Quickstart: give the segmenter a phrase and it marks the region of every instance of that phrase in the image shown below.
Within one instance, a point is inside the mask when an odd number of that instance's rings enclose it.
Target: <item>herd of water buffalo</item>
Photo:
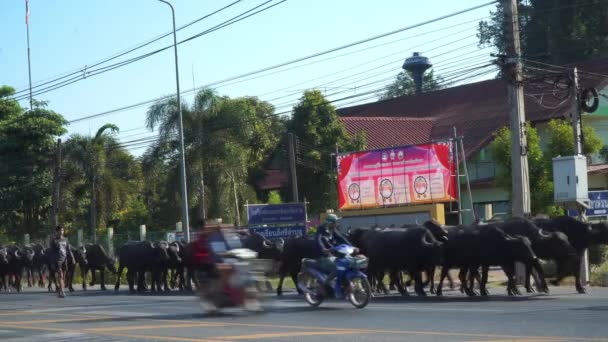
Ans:
[[[515,262],[525,264],[525,290],[533,292],[530,279],[534,277],[537,291],[548,292],[548,288],[539,259],[554,261],[557,267],[556,285],[564,276],[575,275],[577,292],[584,293],[585,288],[580,279],[580,262],[585,249],[598,244],[608,244],[608,225],[601,223],[589,224],[566,216],[549,219],[512,218],[503,222],[488,224],[449,226],[440,225],[433,221],[428,221],[421,225],[405,225],[399,228],[351,228],[346,236],[369,260],[367,275],[377,291],[387,291],[383,281],[387,272],[392,284],[404,295],[409,294],[401,274],[408,273],[418,295],[425,295],[424,287],[429,283],[431,292],[442,296],[443,283],[451,269],[458,269],[461,291],[470,296],[476,295],[473,282],[478,281],[480,294],[487,295],[488,270],[492,266],[500,266],[507,277],[507,294],[512,295],[520,294],[515,282]],[[191,290],[196,280],[193,276],[196,266],[193,261],[194,244],[181,241],[169,243],[165,242],[128,242],[117,249],[115,258],[110,257],[99,244],[87,244],[76,248],[72,247],[64,266],[66,273],[66,287],[73,291],[74,272],[78,266],[82,275],[82,287],[86,290],[86,275],[91,272],[91,286],[96,283],[95,271],[100,271],[100,287],[105,290],[105,269],[116,274],[115,290],[119,290],[121,275],[126,267],[129,291],[147,291],[147,278],[152,291]],[[37,244],[22,247],[14,246],[0,247],[0,290],[21,289],[22,275],[26,276],[28,286],[47,286],[50,292],[55,275],[50,271],[54,254]],[[317,252],[316,242],[312,238],[302,237],[285,240],[268,240],[260,235],[244,232],[239,236],[243,247],[257,251],[260,259],[273,260],[279,275],[277,294],[281,296],[284,278],[290,276],[296,284],[302,258],[313,258]],[[433,281],[436,267],[441,269],[440,281],[436,288]],[[425,273],[427,281],[422,280]]]

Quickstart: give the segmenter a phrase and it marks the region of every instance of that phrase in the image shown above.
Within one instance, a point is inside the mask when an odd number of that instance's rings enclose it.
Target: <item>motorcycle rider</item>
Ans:
[[[317,244],[317,256],[315,259],[317,268],[328,274],[324,285],[329,286],[334,277],[336,277],[338,271],[334,262],[331,258],[331,249],[336,246],[342,244],[352,245],[349,241],[337,231],[336,226],[339,219],[337,215],[333,214],[329,214],[326,218],[323,224],[318,227],[314,238]],[[343,295],[341,285],[338,280],[334,289],[335,296],[342,299]]]
[[[197,239],[195,243],[194,254],[194,261],[197,267],[197,271],[203,272],[205,276],[211,279],[216,279],[218,275],[217,269],[212,259],[212,253],[211,248],[209,242],[209,235],[210,231],[206,228],[206,224],[205,220],[199,220],[199,233]]]

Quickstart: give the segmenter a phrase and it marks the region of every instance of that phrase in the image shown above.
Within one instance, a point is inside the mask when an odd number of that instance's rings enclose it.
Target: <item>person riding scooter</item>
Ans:
[[[204,226],[204,233],[199,236],[199,241],[207,245],[208,255],[207,259],[209,264],[213,265],[212,270],[213,270],[211,279],[216,280],[215,284],[211,283],[210,287],[206,289],[208,294],[221,297],[214,298],[211,302],[215,302],[219,306],[237,306],[244,305],[250,309],[257,310],[259,304],[254,301],[246,300],[245,295],[245,289],[240,285],[233,282],[237,270],[235,267],[236,258],[231,251],[241,247],[240,238],[235,234],[218,226]],[[211,312],[218,308],[213,303],[209,303]]]
[[[341,244],[352,245],[348,240],[337,231],[336,226],[339,219],[335,214],[329,214],[322,225],[318,227],[314,238],[317,244],[316,268],[326,273],[327,277],[324,284],[326,287],[330,285],[332,280],[337,276],[338,270],[332,258],[332,248]],[[337,298],[343,297],[340,281],[337,281],[334,289],[334,293]]]

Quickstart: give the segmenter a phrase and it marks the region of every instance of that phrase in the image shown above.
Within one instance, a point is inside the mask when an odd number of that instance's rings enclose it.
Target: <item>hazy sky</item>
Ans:
[[[421,1],[399,0],[289,0],[271,9],[223,29],[179,45],[180,81],[182,92],[231,77],[418,23],[486,2],[482,0],[435,0]],[[489,15],[493,5],[464,14],[283,68],[290,70],[251,80],[216,87],[218,92],[232,97],[248,95],[271,101],[279,112],[288,111],[305,89],[318,87],[335,99],[379,89],[401,70],[402,61],[414,51],[420,51],[435,64],[436,74],[456,77],[455,71],[489,61],[491,49],[479,50],[475,35],[478,20]],[[30,37],[33,85],[65,73],[77,70],[172,30],[169,6],[154,0],[30,0]],[[38,100],[48,100],[51,108],[71,120],[176,93],[173,49],[169,49],[143,60],[38,96]],[[25,13],[25,0],[0,0],[0,83],[15,87],[18,91],[27,89],[28,82]],[[121,127],[120,139],[126,141],[153,135],[144,128],[147,105],[73,124],[68,127],[70,133],[94,133],[101,125],[110,122]],[[227,5],[235,0],[173,0],[178,27]],[[178,40],[185,39],[261,4],[267,0],[243,0],[227,10],[178,32]],[[109,63],[116,63],[172,44],[172,35]],[[357,99],[335,103],[339,106],[361,100],[372,101],[367,95]],[[191,93],[183,97],[190,103],[193,97]],[[21,105],[28,106],[28,100],[23,100]],[[489,79],[491,73],[480,77]],[[280,2],[275,0],[264,6]],[[141,154],[142,149],[131,152]]]

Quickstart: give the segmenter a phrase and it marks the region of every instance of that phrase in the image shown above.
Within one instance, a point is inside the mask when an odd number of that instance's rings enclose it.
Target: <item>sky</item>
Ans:
[[[488,2],[484,0],[439,0],[417,1],[393,0],[288,0],[265,11],[227,27],[178,45],[180,82],[184,102],[192,103],[194,93],[186,91],[250,72],[416,24]],[[470,68],[481,67],[490,61],[491,48],[482,49],[477,46],[476,29],[479,19],[487,18],[494,5],[482,8],[353,47],[247,78],[213,86],[219,94],[232,97],[257,96],[274,104],[277,112],[288,112],[306,89],[319,88],[332,100],[357,95],[362,96],[334,103],[338,107],[373,101],[375,96],[401,69],[404,60],[416,51],[430,58],[436,74],[462,83],[495,77],[491,67],[460,74]],[[172,31],[171,14],[168,6],[155,0],[29,0],[29,21],[32,81],[34,85],[69,72],[82,70],[100,60]],[[34,97],[49,102],[49,108],[61,114],[69,121],[174,94],[176,90],[173,48],[136,62]],[[0,84],[10,85],[20,91],[28,89],[27,42],[25,15],[25,0],[0,0]],[[99,117],[69,124],[67,133],[93,134],[105,123],[114,123],[120,128],[119,139],[123,142],[154,136],[145,126],[146,111],[149,104]],[[177,28],[232,3],[236,0],[173,0]],[[227,9],[178,32],[178,41],[204,31],[269,0],[242,0]],[[119,62],[173,44],[172,35],[101,66]],[[142,154],[146,146],[139,145],[131,153]],[[29,100],[23,99],[21,105],[29,108]],[[281,2],[271,0],[262,8]]]

